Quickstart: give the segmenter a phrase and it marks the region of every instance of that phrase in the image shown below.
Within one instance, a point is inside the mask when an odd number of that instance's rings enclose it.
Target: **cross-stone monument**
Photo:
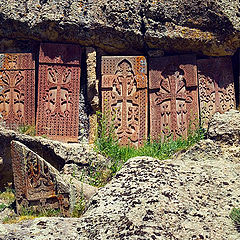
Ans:
[[[0,54],[0,120],[4,121],[9,128],[15,129],[21,125],[35,125],[35,62],[31,53],[10,53],[8,54]]]
[[[51,139],[69,142],[78,142],[79,108],[80,76],[81,68],[81,49],[79,45],[65,44],[56,44],[44,43],[40,45],[39,66],[38,98],[37,115],[37,135],[46,135]]]
[[[150,106],[150,135],[152,139],[164,141],[166,139],[172,138],[175,139],[179,137],[186,137],[190,129],[192,130],[196,128],[198,124],[199,113],[198,100],[198,87],[197,78],[196,57],[193,55],[181,55],[177,56],[163,57],[154,58],[150,58],[149,66],[150,70],[149,76]]]
[[[12,141],[11,144],[12,168],[13,168],[14,183],[16,191],[16,199],[17,211],[21,212],[23,208],[31,210],[41,211],[45,209],[53,209],[60,210],[64,216],[70,216],[74,199],[72,190],[70,185],[66,183],[64,179],[60,175],[57,170],[53,167],[41,157],[21,143],[17,141]]]
[[[223,113],[231,109],[235,109],[235,97],[234,82],[232,66],[231,57],[220,57],[218,58],[202,59],[197,61],[198,70],[199,88],[200,108],[201,116],[201,120],[203,127],[207,128],[210,119],[214,113],[218,112]]]
[[[131,57],[110,57],[104,56],[102,59],[102,108],[103,112],[109,119],[109,124],[111,124],[111,120],[113,120],[116,136],[118,137],[120,145],[128,145],[128,144],[136,146],[141,145],[147,137],[147,109],[148,105],[147,92],[147,65],[145,57],[141,56]]]

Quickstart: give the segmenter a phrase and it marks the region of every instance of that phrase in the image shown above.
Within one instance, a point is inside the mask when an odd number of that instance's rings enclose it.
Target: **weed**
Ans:
[[[30,135],[31,136],[35,136],[36,134],[36,129],[34,125],[23,125],[18,127],[18,131],[22,134]]]
[[[8,204],[12,204],[10,203],[14,202],[15,199],[14,190],[8,187],[6,187],[6,189],[4,192],[0,192],[0,198],[2,201],[3,199],[5,203]]]
[[[13,216],[7,216],[3,219],[2,223],[3,221],[3,224],[13,224],[18,223],[25,220],[31,220],[37,217],[31,216],[18,216],[20,217]]]
[[[28,208],[22,207],[18,215],[7,216],[3,219],[3,223],[6,224],[6,223],[9,224],[17,223],[26,220],[28,220],[40,217],[60,217],[61,215],[61,213],[59,209],[43,209],[39,210],[32,208]]]
[[[95,181],[92,185],[101,186],[108,180],[113,176],[114,176],[116,172],[120,170],[123,164],[129,159],[133,157],[142,156],[148,156],[162,160],[169,158],[178,151],[188,148],[205,137],[205,130],[202,128],[192,131],[190,126],[188,133],[188,139],[180,138],[174,141],[171,137],[162,142],[160,138],[157,142],[156,140],[153,141],[149,138],[141,147],[137,148],[129,145],[127,146],[120,146],[118,142],[117,138],[114,132],[115,131],[113,122],[114,118],[108,121],[108,114],[103,114],[98,112],[99,123],[98,128],[98,135],[95,142],[95,150],[103,155],[109,159],[109,164],[105,167],[94,169],[94,177]],[[109,169],[107,179],[103,179],[103,171],[107,172],[105,171]],[[90,173],[91,177],[93,174]],[[192,124],[197,124],[193,122]]]
[[[72,217],[76,217],[76,218],[80,217],[83,213],[85,209],[85,199],[83,195],[80,199],[81,200],[78,200],[73,209]]]
[[[237,227],[240,227],[240,208],[233,208],[230,214],[230,217],[234,223]]]
[[[1,203],[0,206],[0,212],[6,208],[7,208],[7,205],[3,203]]]

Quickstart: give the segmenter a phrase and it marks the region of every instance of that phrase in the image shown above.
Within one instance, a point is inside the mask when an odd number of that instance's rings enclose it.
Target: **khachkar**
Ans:
[[[13,129],[17,128],[20,125],[35,125],[35,62],[31,53],[19,53],[17,54],[0,54],[0,120],[3,119],[7,126]]]
[[[45,43],[40,45],[39,66],[38,100],[37,113],[37,135],[47,135],[49,138],[62,141],[75,142],[78,140],[79,106],[80,79],[81,49],[79,45],[57,44],[53,44]]]
[[[29,209],[33,210],[40,211],[44,209],[60,209],[61,213],[65,216],[70,216],[72,209],[72,205],[71,201],[75,198],[72,197],[73,192],[70,188],[70,185],[66,184],[59,174],[58,171],[43,159],[20,142],[12,141],[11,144],[12,168],[13,168],[14,182],[16,193],[16,200],[17,210],[19,213],[23,209]]]
[[[189,131],[195,129],[198,124],[199,115],[198,98],[196,58],[192,55],[182,55],[178,56],[174,56],[154,58],[150,58],[150,73],[149,78],[150,100],[150,135],[152,139],[164,141],[166,139],[172,138],[175,139],[181,136],[186,137]]]
[[[232,66],[231,57],[223,57],[221,58],[214,58],[198,60],[197,63],[198,69],[199,89],[200,101],[200,105],[201,119],[203,127],[207,128],[208,122],[215,112],[223,113],[231,109],[235,109],[235,97],[234,82]]]
[[[102,106],[104,114],[109,118],[109,121],[113,120],[115,131],[121,145],[126,145],[128,144],[137,146],[142,144],[147,135],[147,66],[145,57],[141,56],[136,57],[102,57]]]

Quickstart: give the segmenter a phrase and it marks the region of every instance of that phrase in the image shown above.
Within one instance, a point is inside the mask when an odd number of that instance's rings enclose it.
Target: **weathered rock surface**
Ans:
[[[234,154],[240,151],[239,147],[225,148],[212,140],[204,140],[187,151],[170,160],[162,161],[147,157],[137,157],[129,160],[111,182],[99,190],[91,199],[87,210],[81,219],[42,218],[13,225],[0,225],[0,239],[51,239],[142,239],[146,240],[155,239],[211,239],[234,240],[240,239],[240,235],[229,218],[229,213],[233,207],[239,207],[240,187],[240,165],[239,156]]]
[[[208,131],[208,137],[211,139],[216,140],[222,143],[223,144],[235,145],[239,145],[240,141],[240,112],[236,110],[230,110],[230,111],[225,113],[225,114],[216,113],[211,120],[209,124]]]
[[[79,43],[85,46],[94,46],[99,47],[107,52],[126,54],[124,53],[133,54],[141,51],[146,51],[150,48],[159,48],[168,52],[192,52],[203,53],[207,55],[232,55],[236,49],[240,46],[240,21],[239,0],[209,0],[201,1],[193,0],[189,1],[185,0],[173,0],[169,1],[151,0],[133,0],[111,1],[107,0],[95,1],[76,0],[72,1],[64,0],[17,0],[2,0],[0,3],[0,20],[2,24],[0,31],[0,37],[4,38],[3,45],[9,45],[9,39],[15,39],[45,41],[53,41],[75,43]]]
[[[13,177],[12,173],[10,147],[11,140],[15,140],[21,142],[48,162],[54,167],[58,170],[61,170],[65,164],[70,164],[74,163],[78,166],[88,166],[88,164],[96,162],[106,162],[106,159],[92,150],[92,146],[87,144],[81,144],[73,143],[75,144],[67,143],[63,143],[43,138],[44,137],[33,137],[26,135],[17,133],[11,130],[7,130],[1,127],[0,128],[0,158],[3,158],[0,162],[0,189],[4,187],[8,182],[12,182]]]

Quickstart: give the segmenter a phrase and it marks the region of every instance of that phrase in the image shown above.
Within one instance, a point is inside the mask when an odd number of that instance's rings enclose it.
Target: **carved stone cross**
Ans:
[[[102,103],[103,111],[109,118],[109,122],[114,118],[114,123],[115,133],[118,138],[121,145],[128,145],[128,144],[137,146],[143,142],[147,135],[147,94],[146,89],[147,85],[146,72],[146,59],[143,57],[103,57],[102,64]]]
[[[197,80],[195,60],[194,56],[188,56],[164,57],[150,59],[150,84],[149,82],[150,90],[150,134],[153,139],[163,141],[171,137],[175,139],[179,137],[186,137],[190,126],[191,122],[198,121],[198,111],[197,88]],[[193,124],[192,128],[196,128]]]
[[[1,54],[0,58],[0,110],[1,116],[6,123],[9,128],[15,128],[20,125],[31,125],[35,123],[35,73],[34,71],[35,67],[35,63],[32,54],[28,53],[24,54]]]

